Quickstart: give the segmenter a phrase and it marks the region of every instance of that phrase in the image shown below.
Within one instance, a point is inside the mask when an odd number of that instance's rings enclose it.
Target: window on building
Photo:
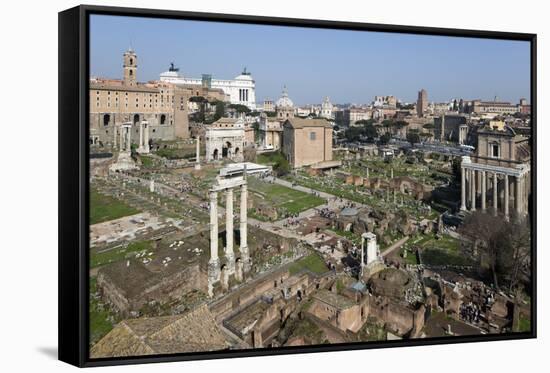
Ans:
[[[316,133],[314,132],[310,132],[310,140],[314,140],[312,141],[316,140]]]
[[[490,144],[490,156],[495,158],[499,158],[500,156],[500,147],[498,143],[494,143]]]

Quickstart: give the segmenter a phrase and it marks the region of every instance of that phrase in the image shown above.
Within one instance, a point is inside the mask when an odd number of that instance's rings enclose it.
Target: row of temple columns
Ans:
[[[218,191],[210,191],[210,258],[208,267],[209,287],[209,295],[212,295],[212,287],[213,283],[220,281],[221,270],[218,252]],[[237,280],[241,280],[242,274],[237,271],[235,267],[236,263],[233,245],[234,240],[233,219],[233,188],[229,188],[225,190],[226,196],[226,245],[224,253],[226,260],[226,275],[236,274]],[[240,203],[240,260],[243,266],[244,272],[248,272],[250,264],[249,250],[247,244],[247,183],[240,185],[241,198]]]
[[[113,142],[114,148],[118,147],[119,151],[124,151],[129,152],[131,149],[131,133],[132,125],[129,123],[124,123],[118,126],[114,125],[113,138]],[[139,134],[138,153],[149,153],[149,127],[148,122],[142,121],[139,125]],[[119,138],[117,145],[117,137]]]
[[[489,191],[491,189],[492,211],[495,216],[499,210],[499,203],[503,204],[501,208],[506,219],[508,219],[510,214],[510,203],[513,198],[514,209],[517,215],[522,215],[526,213],[527,199],[527,191],[525,187],[525,176],[511,176],[505,173],[494,171],[477,170],[462,166],[461,171],[461,210],[465,210],[476,211],[476,206],[478,194],[480,195],[480,209],[484,211],[488,208],[487,202]],[[499,179],[503,179],[503,191],[499,189]],[[503,193],[501,198],[498,193]]]

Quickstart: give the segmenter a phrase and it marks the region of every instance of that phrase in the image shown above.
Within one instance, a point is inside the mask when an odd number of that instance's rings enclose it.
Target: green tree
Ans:
[[[388,144],[391,138],[391,135],[388,133],[384,133],[379,139],[380,144],[384,145]]]
[[[367,138],[372,139],[376,138],[378,135],[378,133],[376,127],[371,123],[366,123],[364,129],[364,133]]]
[[[273,167],[273,169],[278,177],[284,176],[290,172],[290,165],[287,159],[283,156],[284,157],[278,157],[276,162]]]
[[[413,145],[420,142],[420,138],[419,133],[417,130],[409,130],[407,133],[406,138],[407,136],[407,141],[411,143],[411,145]]]
[[[228,107],[228,108],[233,109],[238,113],[246,113],[244,114],[250,113],[251,110],[245,105],[239,104],[230,104]]]

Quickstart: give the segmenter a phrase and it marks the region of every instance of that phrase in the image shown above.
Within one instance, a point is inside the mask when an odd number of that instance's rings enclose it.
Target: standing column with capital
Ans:
[[[482,171],[481,174],[481,207],[484,212],[486,209],[486,171]]]
[[[113,149],[116,149],[117,147],[117,128],[115,123],[113,126],[114,139],[113,137]]]
[[[471,211],[475,211],[476,209],[476,177],[475,170],[471,169],[470,172],[470,179],[471,207]]]
[[[240,248],[241,256],[244,266],[244,271],[247,272],[250,270],[250,258],[249,251],[247,243],[247,185],[243,184],[241,187],[240,215]]]
[[[131,135],[132,129],[129,125],[127,128],[127,140],[126,149],[129,153],[131,150]]]
[[[145,124],[144,122],[144,141],[143,145],[144,151],[145,153],[149,153],[150,150],[149,145],[149,125],[147,121]]]
[[[498,177],[496,172],[494,172],[493,175],[493,214],[496,216],[498,212]]]
[[[213,283],[220,281],[220,266],[218,254],[218,221],[217,198],[217,192],[211,190],[210,195],[210,259],[208,265],[208,285],[209,289],[208,291],[210,296],[214,295],[213,294]]]
[[[505,219],[508,220],[509,218],[509,179],[507,174],[505,174],[504,177],[504,211]]]
[[[228,273],[232,275],[235,271],[235,257],[233,249],[233,188],[226,189],[226,247],[225,256],[226,254]]]
[[[466,210],[466,169],[463,167],[461,167],[461,205],[460,210]]]

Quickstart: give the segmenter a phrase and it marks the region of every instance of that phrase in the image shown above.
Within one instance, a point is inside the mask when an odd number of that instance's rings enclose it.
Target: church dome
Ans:
[[[294,106],[292,100],[288,97],[288,93],[285,85],[281,97],[277,100],[276,105],[276,107],[281,108],[282,108],[286,107],[291,108]]]

